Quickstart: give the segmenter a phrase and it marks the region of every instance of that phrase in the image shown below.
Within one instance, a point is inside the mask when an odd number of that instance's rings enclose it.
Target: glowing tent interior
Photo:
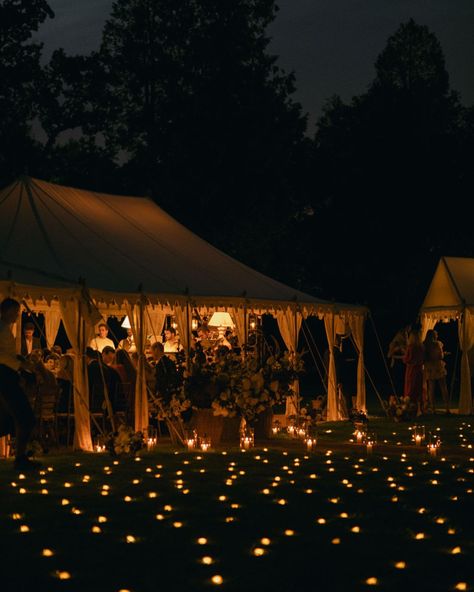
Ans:
[[[288,349],[295,351],[302,319],[314,314],[324,321],[329,346],[334,344],[338,323],[349,324],[359,352],[357,376],[357,408],[366,409],[363,349],[366,307],[322,300],[289,287],[246,266],[215,248],[180,224],[148,198],[110,195],[62,186],[24,176],[0,192],[0,297],[15,297],[33,311],[44,314],[47,342],[54,343],[61,319],[76,357],[74,368],[75,448],[92,450],[84,352],[98,320],[97,311],[104,316],[129,316],[138,351],[142,351],[145,334],[160,334],[167,314],[175,315],[183,346],[189,349],[191,310],[206,314],[225,309],[233,316],[239,341],[246,342],[248,315],[269,313],[276,317],[280,331]],[[143,358],[139,357],[135,402],[135,430],[144,430],[148,424],[148,411]],[[327,417],[330,421],[340,419],[337,400],[334,356],[330,347]]]
[[[461,376],[459,406],[459,414],[470,414],[473,410],[470,359],[474,346],[474,258],[448,257],[441,257],[424,300],[421,310],[423,336],[439,322],[453,320],[458,321],[458,334],[461,353]]]

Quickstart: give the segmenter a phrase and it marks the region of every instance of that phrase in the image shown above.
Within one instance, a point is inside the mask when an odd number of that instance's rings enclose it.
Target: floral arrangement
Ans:
[[[199,357],[194,360],[189,373],[185,378],[183,388],[185,399],[189,399],[193,407],[204,408],[212,408],[214,414],[229,417],[240,415],[251,421],[260,413],[274,405],[283,402],[287,396],[293,394],[293,382],[303,370],[303,364],[300,356],[287,353],[270,355],[262,364],[256,357],[249,355],[245,357],[227,350],[217,355],[213,362]]]
[[[391,395],[388,402],[387,409],[388,415],[398,422],[403,421],[412,421],[416,417],[417,409],[417,405],[411,401],[410,397],[406,396],[400,398],[395,395]]]
[[[112,456],[117,456],[130,454],[134,454],[145,447],[145,440],[142,432],[135,432],[132,427],[122,424],[118,428],[118,430],[109,434],[106,438],[105,443],[106,448]]]

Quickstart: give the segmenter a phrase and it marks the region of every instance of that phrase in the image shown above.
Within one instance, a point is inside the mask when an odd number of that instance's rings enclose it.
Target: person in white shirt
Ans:
[[[21,471],[26,471],[39,468],[41,463],[30,461],[26,454],[27,445],[35,424],[35,418],[25,393],[20,385],[20,377],[18,372],[22,364],[21,358],[16,354],[16,342],[12,330],[14,323],[18,321],[20,310],[20,305],[15,299],[7,298],[0,303],[0,436],[14,434],[16,438],[15,468]]]
[[[98,328],[99,334],[94,337],[90,342],[89,347],[100,352],[101,353],[105,346],[111,346],[115,351],[115,344],[111,339],[107,337],[108,333],[108,326],[104,323],[100,323]]]
[[[164,353],[168,354],[169,353],[176,353],[182,350],[183,348],[176,334],[176,330],[172,327],[165,330]]]

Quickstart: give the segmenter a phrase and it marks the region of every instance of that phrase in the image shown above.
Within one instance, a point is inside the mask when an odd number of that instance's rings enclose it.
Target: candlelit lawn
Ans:
[[[270,440],[267,447],[244,452],[220,450],[208,453],[175,452],[165,445],[137,460],[130,458],[113,459],[106,454],[60,454],[44,456],[45,474],[18,476],[10,461],[0,462],[0,526],[2,550],[1,590],[155,591],[167,586],[172,590],[292,591],[309,590],[470,590],[474,585],[472,565],[474,550],[472,531],[474,524],[474,452],[467,448],[474,440],[468,417],[426,418],[427,430],[440,427],[442,443],[437,459],[410,443],[409,424],[396,424],[381,420],[371,421],[371,430],[378,433],[378,442],[389,441],[368,455],[363,445],[347,443],[352,431],[350,424],[323,424],[315,453],[307,454],[301,441]]]

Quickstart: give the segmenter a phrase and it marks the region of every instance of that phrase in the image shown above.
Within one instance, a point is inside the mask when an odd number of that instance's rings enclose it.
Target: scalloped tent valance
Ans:
[[[366,307],[322,300],[289,287],[256,271],[223,253],[184,227],[148,198],[110,195],[72,188],[24,177],[0,192],[0,282],[14,283],[17,290],[34,299],[49,298],[56,290],[58,298],[77,289],[80,277],[84,281],[95,301],[123,305],[135,303],[142,290],[152,304],[171,306],[186,301],[198,306],[238,307],[245,305],[263,311],[297,306],[304,315],[349,311],[353,314],[366,314]]]

